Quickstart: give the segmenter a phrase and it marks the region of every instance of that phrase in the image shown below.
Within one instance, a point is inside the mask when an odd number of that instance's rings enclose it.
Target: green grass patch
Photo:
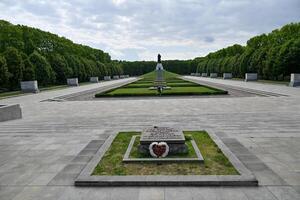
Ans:
[[[167,89],[162,92],[161,96],[184,95],[208,95],[227,94],[227,91],[225,91],[210,87],[197,84],[197,83],[190,82],[179,78],[179,75],[170,72],[164,71],[164,76],[167,86],[171,87],[171,89]],[[129,84],[119,88],[114,89],[104,92],[96,94],[95,97],[99,98],[102,97],[121,97],[144,96],[156,96],[161,95],[155,90],[151,90],[148,88],[155,86],[154,82],[156,75],[154,71],[144,75],[140,77],[143,78],[131,84]]]
[[[186,138],[193,138],[201,152],[204,159],[204,163],[173,162],[163,163],[151,163],[147,162],[131,163],[123,163],[122,160],[132,136],[141,134],[138,132],[121,132],[117,135],[112,144],[94,170],[92,175],[237,175],[239,174],[227,158],[205,131],[184,131]],[[131,155],[136,157],[143,156],[138,154],[135,148]],[[194,156],[191,153],[190,156]]]

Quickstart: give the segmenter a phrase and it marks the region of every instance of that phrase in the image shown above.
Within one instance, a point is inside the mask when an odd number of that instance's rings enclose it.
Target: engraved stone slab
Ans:
[[[159,142],[161,141],[169,143],[185,143],[185,138],[182,131],[180,131],[177,129],[172,128],[168,127],[150,127],[152,128],[148,128],[142,132],[142,133],[140,141],[141,144],[148,144],[154,142]]]

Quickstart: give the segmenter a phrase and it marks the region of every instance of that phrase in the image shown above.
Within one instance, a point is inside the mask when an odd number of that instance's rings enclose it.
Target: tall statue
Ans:
[[[157,63],[161,63],[161,55],[159,53],[158,55],[157,59],[158,57]]]

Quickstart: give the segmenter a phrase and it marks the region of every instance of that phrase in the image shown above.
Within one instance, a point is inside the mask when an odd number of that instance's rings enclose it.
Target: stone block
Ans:
[[[201,76],[203,77],[207,77],[207,73],[202,73]]]
[[[246,73],[245,75],[245,79],[246,83],[248,81],[257,81],[258,77],[257,73]]]
[[[38,87],[38,83],[35,79],[35,81],[21,81],[21,88],[22,92],[31,93],[38,93],[39,91]]]
[[[111,80],[111,76],[104,76],[104,80],[107,81]]]
[[[218,74],[216,73],[210,73],[210,78],[217,78],[218,76]]]
[[[22,112],[19,104],[14,104],[16,105],[0,105],[0,122],[5,121],[11,120],[18,119],[22,118]]]
[[[120,78],[119,75],[114,75],[113,78],[115,80],[119,79]]]
[[[99,82],[98,77],[90,77],[90,82],[93,83],[98,83]]]
[[[223,79],[232,79],[232,73],[223,73]]]
[[[125,75],[125,78],[129,78],[130,76],[129,75]]]
[[[295,74],[291,74],[290,82],[289,86],[293,87],[300,86],[300,74],[299,73],[297,74],[293,73]]]
[[[122,79],[126,78],[125,75],[120,75],[120,79]]]
[[[196,73],[192,73],[189,75],[194,76],[196,75]]]
[[[79,86],[78,82],[78,78],[68,78],[67,81],[67,85],[70,86]]]

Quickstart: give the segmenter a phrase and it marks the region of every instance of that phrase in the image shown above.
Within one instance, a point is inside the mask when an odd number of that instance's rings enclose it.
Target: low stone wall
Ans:
[[[207,77],[207,73],[202,73],[201,76],[203,77]]]
[[[104,80],[107,81],[111,80],[111,77],[109,76],[104,76]]]
[[[257,81],[258,75],[257,77],[257,73],[246,73],[245,76],[245,81]]]
[[[189,75],[194,76],[196,75],[196,73],[192,73]]]
[[[90,77],[90,82],[93,83],[98,83],[99,82],[98,77]]]
[[[22,92],[29,93],[38,93],[39,91],[38,87],[38,83],[35,79],[35,81],[21,81],[20,83]]]
[[[129,78],[130,76],[129,75],[125,75],[125,78]]]
[[[223,73],[223,79],[232,79],[232,73]]]
[[[113,78],[113,79],[117,80],[115,79],[119,79],[119,76],[118,75],[114,75]]]
[[[210,78],[217,78],[218,76],[218,74],[216,73],[210,73]]]
[[[0,105],[0,122],[5,121],[11,120],[18,119],[22,118],[22,113],[21,108],[19,104],[14,104],[16,105]]]
[[[78,82],[78,78],[70,78],[68,79],[67,80],[67,85],[70,86],[79,86]]]
[[[300,74],[291,74],[290,82],[289,86],[293,87],[300,86]]]
[[[125,75],[120,75],[120,77],[121,79],[126,78]]]

